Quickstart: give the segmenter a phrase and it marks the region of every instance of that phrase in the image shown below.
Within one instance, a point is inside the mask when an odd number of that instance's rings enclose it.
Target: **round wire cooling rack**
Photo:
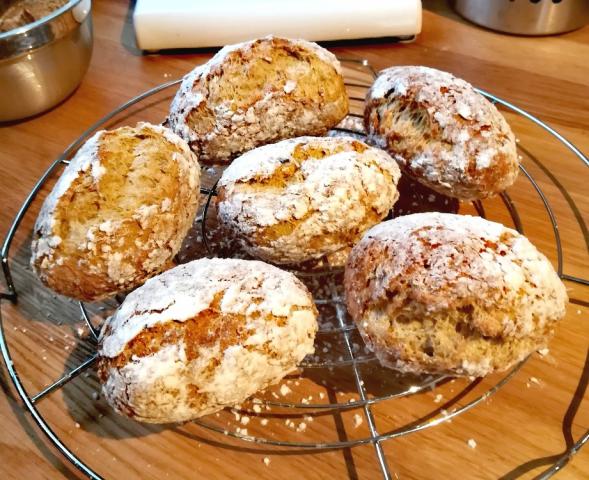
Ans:
[[[427,391],[453,381],[443,376],[405,376],[380,368],[373,355],[364,348],[357,331],[346,313],[341,285],[341,271],[324,266],[292,269],[310,288],[320,312],[320,327],[317,335],[316,354],[305,359],[298,372],[283,382],[278,390],[264,392],[242,405],[198,420],[193,423],[221,435],[243,440],[255,445],[304,449],[335,449],[373,444],[383,478],[392,478],[382,442],[433,427],[471,409],[491,396],[516,375],[524,361],[490,384],[484,385],[479,378],[471,380],[455,398],[457,406],[450,411],[437,407],[396,428],[379,431],[373,410],[375,406]],[[26,409],[50,441],[73,465],[90,478],[103,478],[61,438],[38,408],[39,402],[66,385],[92,366],[96,359],[95,347],[101,322],[118,303],[110,303],[100,306],[78,303],[79,313],[87,329],[88,356],[35,394],[30,394],[15,365],[9,345],[3,312],[0,308],[0,349],[11,379]],[[8,290],[1,294],[0,307],[8,302],[15,303],[19,294],[13,278],[13,262],[20,266],[27,261],[28,249],[21,249],[11,256],[11,246],[26,215],[30,212],[39,192],[45,189],[58,171],[96,130],[110,127],[113,122],[123,122],[132,116],[128,112],[137,105],[145,103],[147,110],[157,103],[151,99],[162,93],[170,93],[181,80],[176,80],[158,86],[128,101],[95,124],[65,150],[39,180],[22,205],[8,232],[1,250],[2,268]],[[210,166],[203,169],[202,208],[178,258],[181,263],[202,256],[240,255],[235,246],[221,237],[215,223],[216,185],[220,172]],[[329,135],[348,135],[363,138],[361,111],[365,93],[376,73],[366,61],[342,60],[346,68],[346,83],[352,104],[352,113]],[[580,275],[565,273],[566,259],[556,211],[545,191],[544,179],[538,180],[530,168],[521,164],[522,180],[526,182],[544,211],[554,237],[552,256],[561,279],[589,286],[589,280]],[[334,431],[334,436],[327,438],[314,436],[311,441],[302,441],[291,433],[308,427],[316,416],[335,412],[339,415],[354,410],[362,410],[367,427],[353,439]],[[394,215],[430,210],[456,211],[459,204],[416,185],[406,185],[409,200],[402,209],[397,206]],[[479,90],[485,97],[523,121],[531,122],[553,137],[577,159],[589,167],[589,160],[573,145],[550,127],[527,112],[487,92]],[[492,209],[503,223],[510,223],[520,232],[524,232],[524,220],[510,191],[501,193]],[[567,450],[540,476],[546,479],[561,469],[589,438],[588,430],[575,442],[569,442]],[[284,421],[287,427],[250,430],[244,427],[254,418],[266,414],[274,424]],[[307,395],[311,384],[330,386],[341,390],[331,395]],[[461,208],[486,218],[488,207],[479,200]],[[580,214],[574,216],[587,242],[587,228]],[[579,211],[570,195],[565,195],[573,213]],[[154,108],[153,115],[161,121],[166,111]],[[292,418],[304,418],[304,422],[296,423]],[[519,153],[529,155],[522,146]],[[346,394],[341,400],[336,393]]]

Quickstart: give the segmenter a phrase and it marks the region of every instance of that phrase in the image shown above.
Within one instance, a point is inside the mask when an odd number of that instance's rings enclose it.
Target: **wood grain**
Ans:
[[[484,403],[444,424],[382,443],[390,466],[396,477],[408,479],[470,478],[533,478],[589,428],[589,397],[585,388],[589,371],[588,288],[567,282],[572,302],[547,355],[535,355],[506,386]],[[97,393],[96,375],[90,371],[39,403],[39,409],[66,443],[96,470],[109,478],[291,478],[295,471],[300,478],[379,478],[380,472],[372,445],[327,451],[259,447],[191,425],[166,428],[141,425],[114,415]],[[589,153],[589,27],[557,37],[531,38],[501,35],[472,26],[452,13],[443,1],[425,1],[424,30],[415,43],[401,45],[384,42],[354,42],[329,46],[337,55],[368,60],[376,69],[397,64],[422,64],[448,70],[542,118],[585,151]],[[69,99],[46,114],[20,123],[0,126],[0,187],[3,195],[0,216],[0,231],[3,237],[23,199],[49,164],[91,124],[134,95],[179,76],[212,55],[210,51],[143,56],[133,47],[127,1],[103,0],[94,2],[95,47],[90,69],[81,86]],[[15,240],[10,252],[20,301],[15,306],[2,300],[1,313],[14,360],[28,391],[36,392],[92,353],[76,305],[41,288],[28,268],[30,230],[40,204],[35,202]],[[564,271],[571,275],[589,277],[587,239],[576,218],[589,220],[588,169],[546,133],[516,115],[505,112],[518,137],[523,162],[549,200],[558,219],[564,254]],[[1,368],[0,383],[6,395],[0,395],[0,472],[3,478],[75,478],[79,475],[49,445],[27,414],[23,413],[5,369]],[[434,390],[378,404],[374,409],[378,432],[394,432],[403,426],[464,405],[491,387],[501,376],[493,376],[471,386],[464,380],[448,381]],[[298,433],[284,423],[292,412],[275,408],[269,413],[271,425],[264,427],[255,413],[250,413],[249,434],[270,435],[305,442],[361,438],[369,434],[361,409],[313,414],[313,420],[293,418],[296,426],[305,420],[307,430]],[[545,210],[533,186],[522,176],[509,192],[523,218],[525,234],[556,263],[555,237]],[[311,394],[316,402],[357,400],[350,369],[335,369],[332,376],[290,381],[291,401]],[[589,478],[589,451],[585,447],[557,478]],[[511,225],[511,219],[499,198],[484,202],[489,217]],[[157,104],[118,122],[131,122],[150,114],[156,122],[165,110],[165,94]],[[235,427],[234,413],[226,412],[209,420],[215,425]],[[370,374],[369,392],[377,394],[384,388],[382,375]],[[343,345],[333,343],[329,354],[337,354]],[[360,415],[364,422],[356,427],[354,415]],[[467,445],[469,438],[477,441],[474,449]],[[470,212],[472,207],[461,205],[461,212]]]

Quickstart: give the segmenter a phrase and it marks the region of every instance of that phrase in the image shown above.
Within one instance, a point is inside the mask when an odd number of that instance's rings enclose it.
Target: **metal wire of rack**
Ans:
[[[351,336],[356,328],[347,321],[343,299],[338,292],[334,271],[326,270],[312,272],[294,271],[303,278],[318,276],[325,279],[329,290],[327,298],[315,298],[317,305],[329,305],[335,309],[337,325],[320,328],[319,334],[337,334],[343,336],[346,357],[331,362],[306,360],[301,366],[302,370],[351,366],[356,390],[359,396],[358,400],[345,403],[298,403],[267,400],[260,403],[265,405],[292,409],[293,411],[362,409],[369,428],[369,436],[347,441],[303,442],[284,441],[229,432],[204,419],[198,419],[195,423],[210,430],[250,442],[272,446],[323,449],[345,448],[367,444],[373,444],[383,478],[388,479],[392,478],[390,469],[382,447],[384,441],[435,426],[471,409],[493,394],[509,381],[519,370],[525,361],[517,365],[492,387],[476,398],[450,413],[407,425],[398,429],[382,433],[378,431],[371,407],[377,403],[414,394],[432,388],[444,381],[445,377],[427,377],[418,382],[397,391],[377,396],[370,396],[364,385],[364,379],[359,367],[365,363],[374,362],[375,358],[369,355],[359,356],[353,347]],[[64,457],[86,476],[93,479],[103,478],[80,458],[62,441],[36,407],[41,400],[77,377],[96,362],[97,354],[92,355],[60,378],[33,395],[26,390],[14,365],[5,333],[2,318],[1,301],[16,302],[17,293],[11,272],[9,257],[12,241],[25,215],[42,187],[59,168],[67,163],[69,159],[87,138],[113,118],[144,99],[178,84],[180,79],[155,87],[128,101],[96,123],[64,151],[39,180],[23,203],[10,227],[0,252],[2,268],[6,283],[7,292],[0,292],[0,350],[11,379],[25,407],[41,430]],[[530,172],[522,165],[521,170],[538,195],[549,217],[556,244],[557,273],[563,279],[589,286],[589,280],[566,274],[564,270],[563,250],[556,216],[548,198]],[[522,116],[540,127],[553,136],[589,167],[589,159],[572,144],[549,126],[522,109],[485,91],[478,91],[488,99]],[[209,240],[206,225],[210,207],[216,194],[215,184],[209,188],[201,188],[201,193],[207,196],[202,213],[197,219],[200,224],[203,245],[208,255],[216,255],[215,249]],[[548,478],[564,467],[569,460],[589,439],[588,430],[552,465],[538,478]],[[515,205],[507,192],[503,192],[500,197],[508,212],[516,229],[523,233],[523,224]],[[79,302],[80,313],[89,330],[89,341],[98,342],[99,330],[92,322],[86,306]],[[365,61],[341,59],[343,61],[365,69],[375,76],[377,72]],[[340,133],[364,136],[361,129],[342,127],[337,129]],[[477,201],[472,204],[479,216],[486,217],[483,202]],[[369,84],[348,82],[346,86],[367,89]],[[363,101],[362,97],[351,97],[352,100]],[[360,115],[350,114],[351,119]]]

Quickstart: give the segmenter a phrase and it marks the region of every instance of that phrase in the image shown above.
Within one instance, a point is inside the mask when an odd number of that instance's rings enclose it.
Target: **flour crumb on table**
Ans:
[[[477,442],[473,439],[472,438],[467,441],[468,446],[472,449],[475,449],[477,446]]]
[[[540,385],[541,383],[538,378],[537,378],[533,376],[529,378],[527,383],[526,384],[527,387],[529,388],[532,384],[536,385]]]
[[[363,418],[358,414],[355,414],[353,418],[354,428],[358,428],[363,422]]]
[[[301,422],[296,429],[297,432],[304,432],[306,430],[307,426],[308,425],[304,422]]]

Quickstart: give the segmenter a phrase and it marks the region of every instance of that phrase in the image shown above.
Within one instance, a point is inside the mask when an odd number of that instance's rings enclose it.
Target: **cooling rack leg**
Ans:
[[[504,204],[508,210],[513,221],[516,229],[520,234],[524,234],[524,231],[522,222],[518,212],[513,202],[508,193],[504,191],[499,194]]]
[[[35,406],[24,387],[16,371],[6,340],[1,311],[0,309],[0,352],[5,363],[6,368],[13,384],[24,405],[29,412],[36,423],[42,431],[51,442],[71,463],[87,477],[93,480],[104,480],[101,476],[96,473],[76,456],[60,439],[47,423],[44,418],[37,410]]]
[[[529,180],[539,195],[545,207],[550,219],[552,226],[556,244],[557,252],[557,273],[562,279],[563,273],[563,253],[560,235],[557,220],[552,207],[546,196],[539,186],[535,179],[531,175],[524,166],[523,164],[520,164],[519,168]]]
[[[8,289],[8,293],[0,292],[0,298],[4,298],[12,302],[16,302],[16,294],[10,270],[8,265],[8,261],[5,256],[2,260],[2,268],[4,275],[5,281]]]
[[[535,478],[539,480],[547,480],[560,471],[567,465],[573,456],[580,450],[583,445],[589,441],[589,429],[577,442],[550,467],[544,471]]]
[[[566,280],[578,283],[582,285],[584,285],[589,286],[589,280],[587,279],[582,278],[569,275],[565,274],[562,274],[561,278],[565,280]]]
[[[479,216],[485,219],[486,219],[486,215],[483,204],[482,203],[480,200],[476,200],[472,202],[472,203]]]
[[[380,440],[378,439],[379,435],[375,425],[374,417],[369,405],[365,404],[363,408],[367,421],[380,467],[385,480],[389,480],[392,478]],[[345,316],[346,314],[344,305],[339,302],[334,302],[336,310],[336,315],[341,328],[344,333],[344,338],[349,357],[353,360],[355,360],[354,354],[350,338],[350,332],[346,330]],[[366,394],[364,386],[364,382],[358,369],[356,362],[352,363],[357,390],[362,401],[366,401]],[[333,300],[337,299],[337,292],[335,284],[332,279],[330,283],[331,293]]]
[[[91,335],[95,342],[98,342],[99,338],[99,335],[100,331],[96,329],[95,328],[91,322],[87,311],[83,303],[79,301],[79,305],[81,312],[82,316],[85,322],[89,329]]]
[[[60,388],[64,385],[70,381],[75,378],[88,368],[94,364],[97,359],[97,354],[94,354],[80,365],[73,369],[65,375],[35,395],[31,397],[31,403],[35,404],[37,402],[48,394]]]

